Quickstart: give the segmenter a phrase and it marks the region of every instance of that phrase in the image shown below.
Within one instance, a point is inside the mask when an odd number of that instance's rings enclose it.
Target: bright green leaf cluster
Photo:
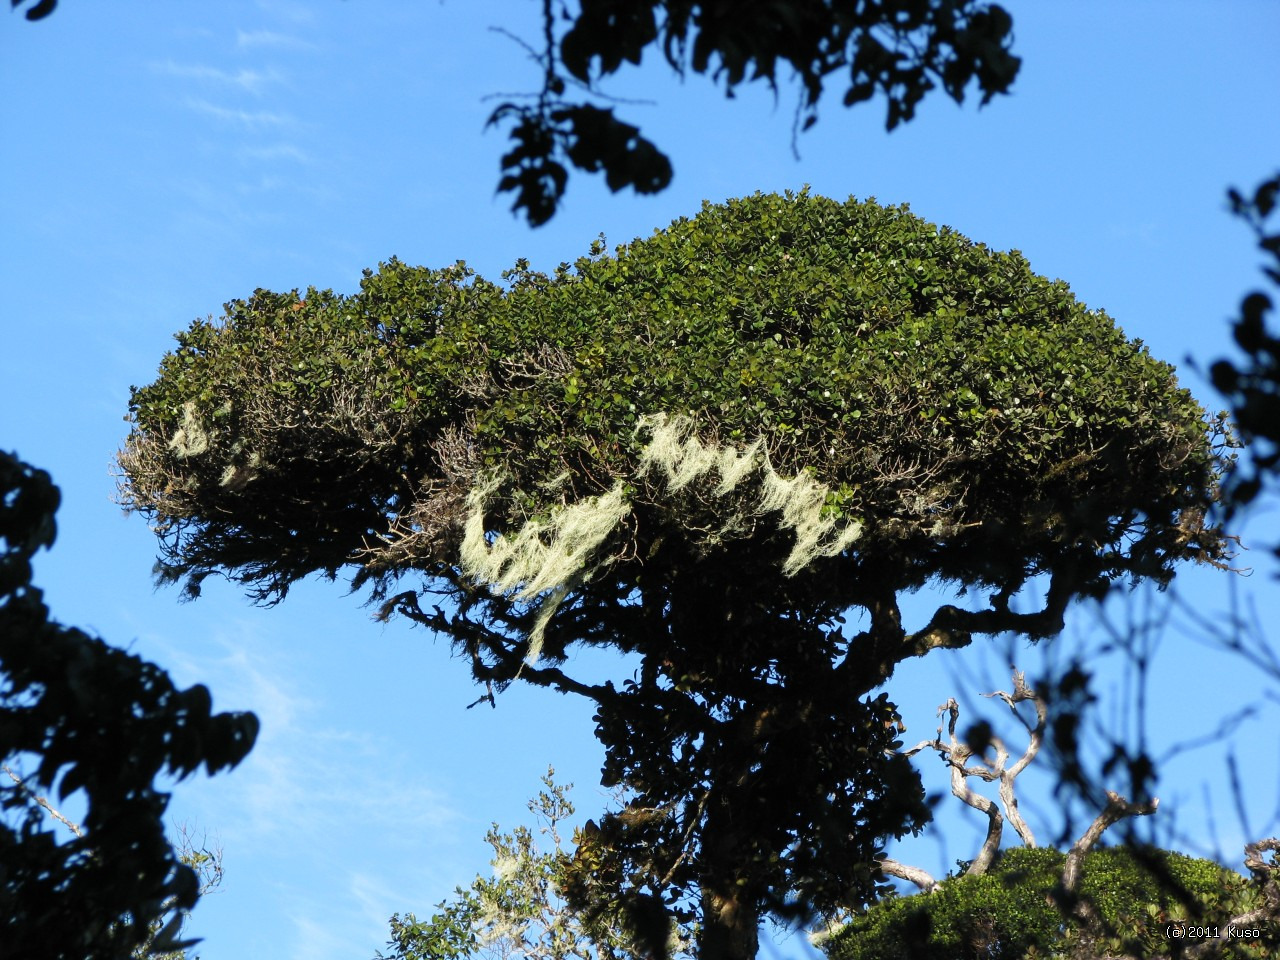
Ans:
[[[1060,886],[1065,855],[1053,849],[1007,849],[985,875],[950,877],[935,893],[885,899],[848,924],[823,946],[830,960],[954,960],[959,957],[992,956],[1030,958],[1074,956],[1073,947],[1086,946],[1088,956],[1164,956],[1171,950],[1165,927],[1172,920],[1221,925],[1224,938],[1226,921],[1262,904],[1261,892],[1243,877],[1213,862],[1153,848],[1113,847],[1086,853],[1079,889],[1080,902],[1092,909],[1092,921],[1064,920],[1069,914],[1054,898]],[[1222,956],[1234,960],[1256,960],[1276,945],[1240,941],[1228,945]]]

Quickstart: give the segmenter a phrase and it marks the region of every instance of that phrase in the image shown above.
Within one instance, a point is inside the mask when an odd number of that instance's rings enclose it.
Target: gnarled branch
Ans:
[[[1107,791],[1108,804],[1070,849],[1063,869],[1063,888],[1069,894],[1073,894],[1078,885],[1084,857],[1108,828],[1120,820],[1135,816],[1154,815],[1159,803],[1158,797],[1142,803],[1132,803],[1113,791]]]

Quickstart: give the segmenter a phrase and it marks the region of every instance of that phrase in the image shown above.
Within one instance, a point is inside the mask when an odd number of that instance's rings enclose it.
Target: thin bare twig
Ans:
[[[16,775],[8,765],[0,765],[0,769],[7,773],[21,791],[32,797],[38,805],[45,809],[52,817],[66,826],[80,839],[84,836],[81,827],[68,819],[52,806],[47,799],[36,794],[27,787],[22,779]]]

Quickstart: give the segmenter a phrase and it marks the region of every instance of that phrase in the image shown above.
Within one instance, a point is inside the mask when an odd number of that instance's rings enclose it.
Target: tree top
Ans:
[[[1202,409],[1166,365],[1059,282],[1037,276],[1019,252],[997,252],[899,208],[851,199],[844,203],[800,192],[704,204],[700,213],[607,253],[602,237],[583,258],[545,275],[520,262],[497,284],[460,263],[440,269],[410,267],[394,259],[365,274],[359,293],[259,291],[181,333],[156,382],[132,393],[132,432],[122,455],[125,503],[149,515],[166,538],[166,569],[192,586],[218,568],[271,597],[307,573],[354,567],[357,582],[450,568],[475,585],[519,599],[575,589],[598,575],[611,582],[638,578],[661,544],[679,536],[693,559],[725,555],[767,577],[821,575],[844,556],[861,571],[890,569],[900,590],[939,580],[1015,593],[1030,577],[1066,566],[1075,570],[1075,592],[1100,589],[1117,576],[1168,578],[1179,558],[1221,559],[1223,542],[1202,521],[1216,490],[1215,437]]]

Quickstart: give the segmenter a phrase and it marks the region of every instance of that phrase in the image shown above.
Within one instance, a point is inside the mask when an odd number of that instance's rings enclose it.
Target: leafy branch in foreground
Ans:
[[[1251,503],[1280,474],[1280,333],[1267,320],[1275,305],[1271,296],[1260,290],[1249,293],[1242,301],[1239,318],[1233,323],[1233,338],[1246,357],[1243,361],[1218,360],[1211,369],[1213,384],[1230,400],[1235,419],[1249,447],[1252,469],[1247,472],[1242,468],[1236,471],[1227,488],[1227,505],[1233,509]],[[1280,204],[1280,179],[1279,175],[1261,183],[1248,198],[1233,188],[1229,195],[1233,211],[1250,226],[1258,237],[1259,247],[1271,260],[1262,270],[1273,286],[1280,288],[1280,231],[1268,223]],[[1273,549],[1280,556],[1279,540]]]
[[[149,935],[132,950],[132,957],[136,960],[187,960],[186,949],[199,941],[178,939],[186,914],[176,894],[162,905],[162,914],[172,914],[169,924],[158,918],[151,922]],[[223,852],[221,846],[208,844],[207,838],[197,845],[188,826],[184,824],[178,828],[178,837],[175,845],[178,862],[195,873],[198,883],[197,895],[202,897],[220,886],[223,878]],[[54,820],[62,824],[78,839],[86,837],[82,827],[65,816],[51,804],[47,797],[31,793],[21,778],[7,765],[0,765],[0,770],[25,794]]]
[[[178,949],[185,945],[175,939],[184,915],[200,895],[196,871],[179,860],[164,833],[163,817],[170,797],[154,784],[161,773],[185,778],[203,765],[210,774],[236,765],[252,747],[259,724],[253,714],[212,714],[210,691],[199,685],[180,691],[163,669],[51,619],[41,591],[32,584],[32,555],[54,542],[60,493],[48,474],[0,451],[0,759],[8,776],[0,780],[0,935],[6,960],[127,960],[141,948]],[[78,793],[86,810],[71,839],[62,842],[49,824],[54,789],[59,802]]]
[[[542,89],[526,103],[505,102],[492,113],[489,124],[512,124],[513,147],[503,158],[499,191],[515,194],[514,210],[523,211],[531,226],[542,225],[554,215],[566,190],[570,166],[589,173],[602,172],[611,191],[630,186],[641,194],[664,190],[674,174],[670,160],[632,124],[616,117],[613,108],[564,96],[571,85],[588,97],[601,98],[600,82],[627,64],[639,65],[646,52],[659,53],[677,75],[709,75],[731,99],[741,83],[762,81],[775,93],[788,72],[800,86],[795,128],[807,130],[818,121],[818,106],[829,84],[842,85],[844,107],[881,97],[887,102],[887,128],[912,119],[922,98],[939,87],[958,104],[975,83],[984,103],[1009,90],[1021,63],[1011,52],[1013,19],[1001,5],[973,0],[790,0],[747,4],[698,3],[687,0],[542,0],[542,48],[530,51],[543,71]]]

